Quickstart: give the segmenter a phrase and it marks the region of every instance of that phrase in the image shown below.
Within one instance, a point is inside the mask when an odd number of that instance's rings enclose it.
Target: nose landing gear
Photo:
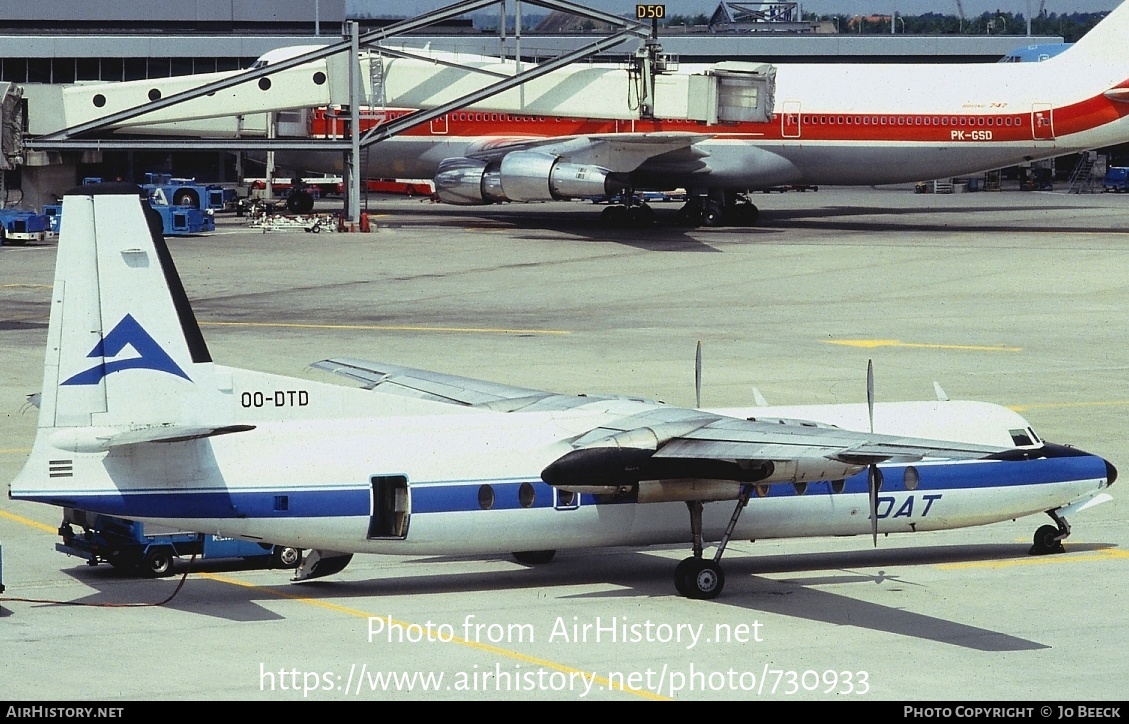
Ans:
[[[1065,552],[1062,542],[1070,535],[1071,529],[1069,523],[1054,510],[1046,512],[1055,521],[1056,525],[1043,525],[1035,532],[1032,546],[1029,551],[1029,555],[1042,555]]]

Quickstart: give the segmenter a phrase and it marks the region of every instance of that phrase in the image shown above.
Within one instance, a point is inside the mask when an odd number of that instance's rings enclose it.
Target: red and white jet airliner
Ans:
[[[466,110],[454,112],[381,143],[362,172],[371,177],[434,178],[440,198],[448,203],[467,204],[564,199],[640,190],[688,189],[690,199],[680,213],[683,222],[709,225],[754,223],[758,212],[745,193],[780,185],[870,185],[952,177],[1129,141],[1129,5],[1120,6],[1068,51],[1041,63],[868,65],[862,64],[786,64],[762,68],[763,121],[712,122],[689,120],[594,120]],[[340,158],[292,153],[285,163],[310,170],[337,170]],[[311,135],[340,135],[345,128],[323,110],[310,116]],[[648,222],[651,210],[641,206],[606,211]],[[387,111],[366,121],[368,127],[411,111]],[[752,67],[724,63],[713,70],[748,71]]]

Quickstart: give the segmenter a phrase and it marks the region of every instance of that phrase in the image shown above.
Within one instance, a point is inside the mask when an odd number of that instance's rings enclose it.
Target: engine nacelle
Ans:
[[[563,162],[557,156],[535,151],[518,151],[506,154],[498,164],[464,157],[444,159],[439,165],[434,181],[437,194],[442,202],[459,205],[477,205],[508,201],[538,201],[561,200],[589,196],[611,196],[623,190],[625,186],[613,178],[611,172],[601,167]]]
[[[507,200],[502,193],[497,170],[489,171],[489,163],[480,160],[462,157],[444,159],[440,162],[433,180],[437,195],[442,202],[457,205],[478,205],[496,203]]]

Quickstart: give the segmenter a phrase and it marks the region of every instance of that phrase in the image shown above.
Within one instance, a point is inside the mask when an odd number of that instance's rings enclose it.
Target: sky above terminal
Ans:
[[[957,15],[956,0],[800,0],[803,11],[821,14],[888,14],[893,11],[910,16],[933,12]],[[454,0],[346,0],[350,10],[357,9],[373,15],[404,16],[417,15],[451,4]],[[1027,15],[1029,6],[1032,13],[1037,12],[1040,0],[962,0],[966,16],[975,16],[985,12],[1001,11]],[[1060,13],[1109,11],[1119,4],[1118,0],[1045,0],[1046,11]],[[718,5],[717,0],[665,0],[667,14],[710,14]],[[588,7],[618,14],[634,12],[635,0],[572,0]],[[540,12],[539,8],[526,2],[523,6],[523,13],[529,14]],[[509,12],[513,11],[513,0],[509,0]]]

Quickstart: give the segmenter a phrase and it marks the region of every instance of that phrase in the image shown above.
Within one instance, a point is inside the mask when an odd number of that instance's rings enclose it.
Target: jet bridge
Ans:
[[[349,192],[349,211],[359,221],[359,174],[354,170],[363,150],[374,143],[460,108],[541,116],[565,116],[630,120],[648,117],[701,120],[710,123],[772,117],[772,67],[730,64],[695,75],[668,72],[657,39],[643,25],[563,0],[514,0],[519,18],[521,2],[567,12],[610,24],[616,31],[581,48],[547,62],[523,68],[520,54],[512,61],[480,56],[462,58],[440,53],[423,54],[383,47],[382,40],[497,3],[505,9],[506,0],[463,0],[428,15],[362,34],[352,22],[345,40],[243,71],[127,82],[64,86],[48,105],[62,110],[53,116],[32,118],[25,146],[36,151],[133,149],[216,150],[329,150],[344,153]],[[350,138],[324,139],[281,137],[272,129],[277,112],[319,106],[342,106],[350,113]],[[631,40],[645,39],[630,62],[617,66],[571,64]],[[361,134],[360,109],[364,105],[422,109]],[[142,134],[163,136],[160,140],[135,137]]]

